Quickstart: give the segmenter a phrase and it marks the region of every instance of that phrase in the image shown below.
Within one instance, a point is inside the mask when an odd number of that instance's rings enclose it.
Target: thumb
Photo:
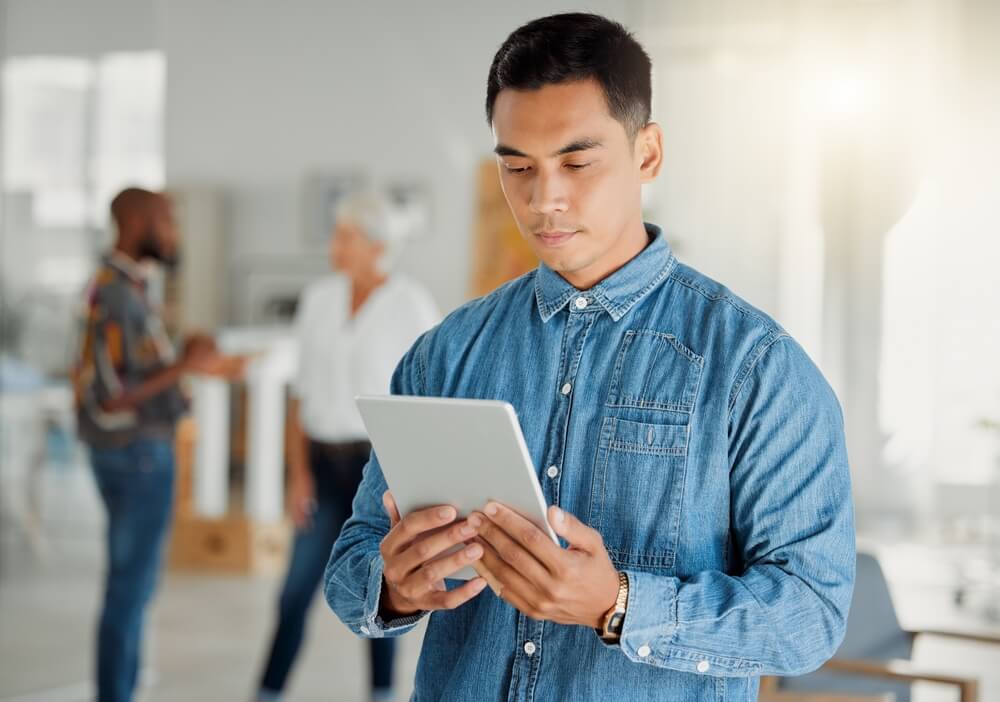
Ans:
[[[603,540],[597,532],[584,524],[573,515],[555,506],[551,506],[548,511],[548,518],[551,525],[556,534],[567,541],[571,547],[589,552],[593,552],[603,547]]]
[[[383,505],[390,519],[390,527],[395,527],[401,520],[398,509],[391,492],[388,490],[383,493]]]

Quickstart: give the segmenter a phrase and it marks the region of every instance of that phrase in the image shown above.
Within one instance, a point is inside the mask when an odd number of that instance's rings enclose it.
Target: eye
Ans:
[[[506,171],[511,174],[514,175],[522,174],[530,170],[530,167],[516,167],[505,164],[503,166]]]
[[[586,168],[591,165],[589,162],[588,163],[578,164],[569,163],[565,164],[566,168],[572,171],[578,171]]]

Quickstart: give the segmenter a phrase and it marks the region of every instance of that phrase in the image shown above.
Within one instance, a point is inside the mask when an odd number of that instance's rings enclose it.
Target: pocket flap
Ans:
[[[688,440],[688,425],[662,424],[638,422],[621,419],[616,419],[611,444],[612,449],[643,453],[682,453],[686,451]]]

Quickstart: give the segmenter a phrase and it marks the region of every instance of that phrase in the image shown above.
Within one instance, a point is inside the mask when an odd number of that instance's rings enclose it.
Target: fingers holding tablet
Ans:
[[[457,511],[451,506],[438,506],[413,512],[401,519],[391,494],[386,491],[383,501],[392,526],[380,547],[384,563],[383,574],[385,585],[380,609],[392,616],[404,616],[422,611],[455,608],[480,593],[487,583],[481,578],[476,578],[453,591],[446,591],[443,581],[481,558],[484,550],[480,544],[464,544],[475,535],[475,531],[464,520],[456,523]]]

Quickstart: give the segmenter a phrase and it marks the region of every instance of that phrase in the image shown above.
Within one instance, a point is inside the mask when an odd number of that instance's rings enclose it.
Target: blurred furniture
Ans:
[[[296,369],[297,351],[290,330],[250,328],[221,332],[217,342],[224,353],[252,356],[243,382],[246,400],[235,432],[231,431],[233,384],[224,379],[204,377],[192,378],[193,422],[178,434],[178,495],[186,498],[178,500],[169,563],[175,569],[248,573],[275,572],[284,565],[290,529],[284,517],[285,444],[286,428],[286,388]],[[232,505],[233,486],[230,481],[230,464],[235,453],[245,457],[244,465],[242,505]]]
[[[771,684],[776,682],[776,678],[763,678],[761,684],[759,702],[895,702],[894,696],[890,693],[878,695],[855,695],[817,692],[809,693],[783,692],[778,690]]]
[[[4,497],[0,505],[0,521],[8,514],[26,539],[36,556],[43,557],[48,549],[42,524],[43,510],[42,487],[45,469],[50,461],[60,460],[60,456],[50,455],[50,433],[66,439],[74,435],[75,423],[72,392],[67,384],[46,384],[40,379],[39,384],[14,388],[4,387],[0,392],[0,496]],[[61,460],[71,461],[71,456],[62,456]]]
[[[885,578],[877,559],[870,554],[858,553],[856,586],[845,638],[835,657],[816,672],[804,676],[785,678],[764,678],[761,684],[761,702],[824,702],[838,700],[878,700],[887,697],[897,702],[909,702],[912,683],[921,681],[949,685],[958,689],[960,702],[976,702],[978,698],[978,680],[966,676],[915,665],[910,661],[915,637],[924,633],[990,643],[1000,643],[1000,635],[990,635],[983,631],[967,632],[953,629],[905,630],[899,623]]]
[[[284,515],[284,474],[286,389],[296,370],[297,354],[294,337],[288,328],[265,329],[249,328],[223,331],[218,338],[219,347],[227,354],[242,354],[254,357],[247,367],[245,381],[247,397],[246,456],[246,475],[244,489],[244,510],[247,516],[259,522],[279,521]],[[195,447],[194,500],[196,514],[205,517],[221,517],[229,511],[229,483],[231,387],[229,382],[221,379],[200,377],[192,380],[193,408],[199,439]]]
[[[961,611],[995,626],[1000,625],[1000,457],[993,466],[991,479],[986,482],[965,485],[940,483],[936,486],[935,515],[940,523],[943,537],[958,546],[983,545],[982,551],[968,553],[956,563],[957,581],[952,597],[955,605]],[[984,420],[981,426],[995,431],[1000,430],[1000,424]]]
[[[284,567],[288,540],[288,525],[281,521],[267,523],[256,521],[239,512],[231,512],[218,518],[202,517],[197,514],[194,494],[195,456],[198,443],[198,428],[194,417],[187,417],[179,423],[176,438],[176,493],[174,507],[174,518],[169,555],[169,564],[172,569],[179,570],[243,573],[275,573]]]

